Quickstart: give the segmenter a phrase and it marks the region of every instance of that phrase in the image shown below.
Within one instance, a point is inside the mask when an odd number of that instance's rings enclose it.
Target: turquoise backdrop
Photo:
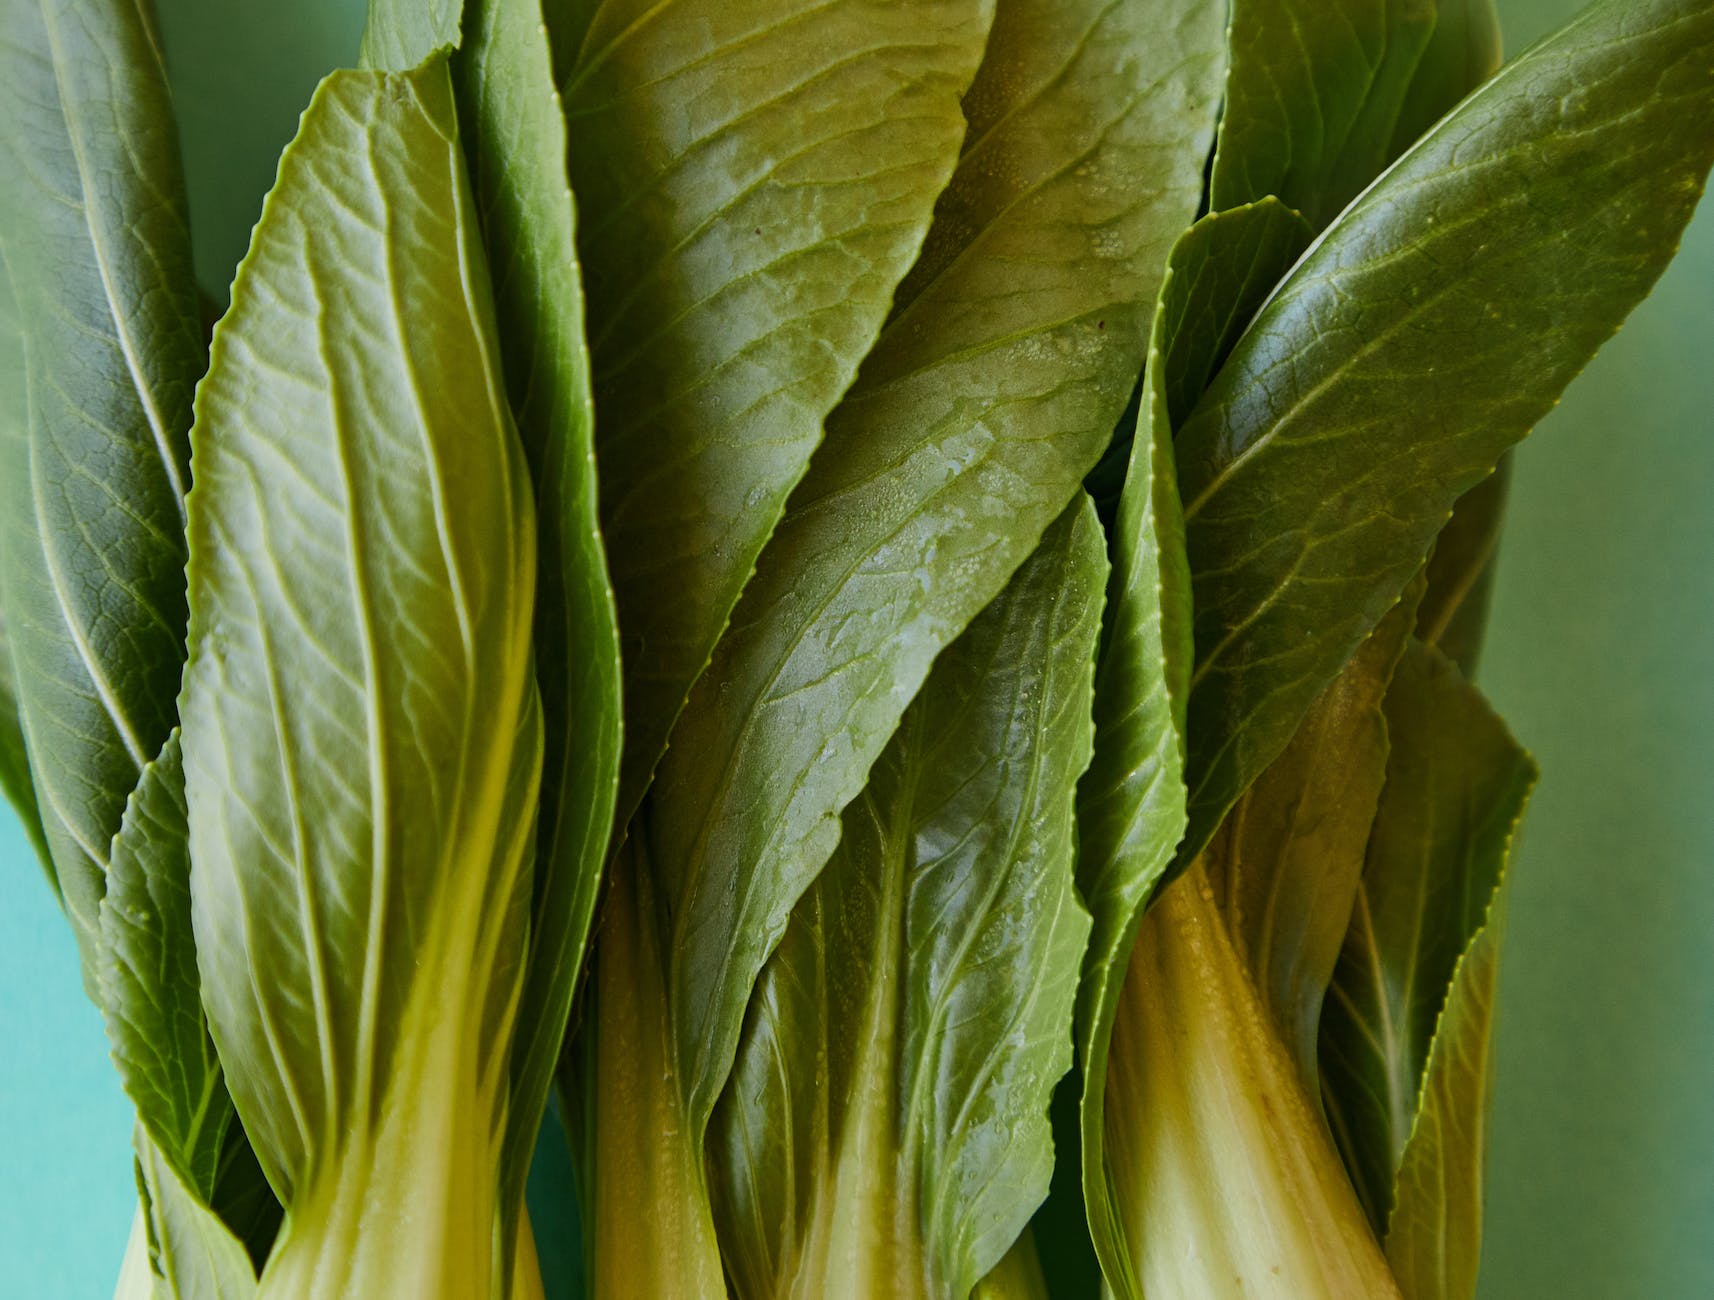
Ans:
[[[1544,768],[1516,868],[1503,976],[1483,1300],[1686,1300],[1714,1292],[1714,708],[1714,203],[1705,203],[1678,260],[1653,295],[1520,452],[1482,683]],[[0,832],[0,1292],[36,1300],[78,1300],[110,1294],[132,1216],[128,1107],[109,1065],[100,1017],[82,996],[72,942],[9,811]],[[157,0],[180,111],[202,282],[222,298],[282,148],[319,75],[355,54],[362,0]],[[1501,0],[1512,50],[1574,13],[1574,0]]]

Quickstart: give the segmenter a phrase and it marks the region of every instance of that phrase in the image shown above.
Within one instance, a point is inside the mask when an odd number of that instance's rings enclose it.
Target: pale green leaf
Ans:
[[[0,442],[0,573],[17,696],[45,833],[84,959],[86,984],[94,994],[99,906],[110,844],[141,771],[158,753],[174,722],[185,625],[183,506],[191,396],[203,359],[175,128],[149,5],[108,0],[5,0],[0,15],[7,36],[0,57],[0,230],[24,351],[25,424]]]
[[[1033,1231],[1026,1229],[996,1267],[980,1281],[972,1294],[972,1300],[1048,1300],[1051,1294],[1044,1274]]]
[[[658,876],[669,901],[672,1027],[691,1116],[705,1118],[729,1070],[750,989],[797,901],[835,849],[841,810],[854,799],[936,656],[1004,586],[1098,458],[1141,366],[1148,313],[1168,245],[1195,212],[1217,94],[1219,15],[1189,0],[1159,9],[1039,0],[1004,0],[985,63],[965,102],[971,135],[924,252],[857,384],[828,424],[828,435],[760,565],[713,664],[694,691],[661,770],[649,819]]]
[[[1078,1041],[1084,1084],[1081,1107],[1083,1194],[1098,1255],[1115,1287],[1133,1286],[1105,1165],[1103,1108],[1108,1042],[1124,970],[1144,903],[1169,862],[1184,827],[1183,726],[1191,656],[1189,587],[1172,450],[1174,422],[1184,417],[1255,310],[1311,237],[1305,223],[1275,200],[1206,217],[1178,239],[1168,260],[1152,325],[1142,411],[1111,537],[1112,561],[1104,642],[1096,680],[1094,760],[1079,789],[1079,884],[1095,918],[1078,1009]]]
[[[464,0],[368,0],[366,21],[360,48],[360,61],[365,68],[401,72],[414,68],[436,51],[450,50],[458,46]]]
[[[473,0],[466,48],[452,61],[477,205],[492,262],[508,392],[537,484],[540,548],[535,638],[546,740],[528,962],[513,1060],[513,1099],[505,1152],[507,1213],[516,1211],[583,962],[614,816],[621,737],[618,627],[597,516],[597,490],[582,290],[575,249],[575,214],[566,168],[567,135],[538,0]]]
[[[1702,0],[1603,0],[1470,96],[1328,229],[1258,316],[1179,435],[1177,448],[1194,593],[1196,655],[1188,717],[1190,826],[1180,858],[1193,857],[1238,795],[1286,744],[1305,711],[1418,569],[1453,505],[1550,407],[1562,389],[1647,291],[1670,257],[1714,158],[1714,10]]]
[[[994,0],[548,0],[570,129],[570,165],[582,219],[577,233],[588,295],[604,522],[623,631],[626,731],[620,821],[635,810],[693,681],[699,676],[822,433],[825,418],[852,382],[928,229],[934,203],[951,174],[965,126],[958,105],[981,56]]]
[[[317,91],[266,202],[196,400],[196,487],[190,498],[191,655],[182,704],[195,930],[205,1006],[232,1094],[288,1218],[263,1279],[264,1294],[476,1296],[489,1284],[514,1016],[522,982],[542,729],[531,659],[535,540],[527,464],[506,405],[489,284],[443,56],[408,74],[334,73]]]
[[[1004,592],[942,656],[844,819],[844,835],[829,864],[799,904],[751,1002],[734,1072],[711,1131],[716,1205],[728,1270],[739,1296],[964,1296],[1001,1261],[1046,1193],[1054,1159],[1047,1110],[1053,1086],[1071,1065],[1070,1017],[1089,923],[1073,885],[1075,781],[1090,753],[1092,672],[1106,564],[1101,529],[1085,496],[1056,522]]]
[[[174,1300],[247,1300],[257,1294],[256,1272],[243,1244],[207,1205],[203,1195],[183,1182],[175,1162],[165,1156],[140,1126],[136,1134],[139,1184],[146,1208],[151,1270],[165,1285],[165,1295]]]
[[[1417,1118],[1425,1068],[1456,966],[1490,912],[1515,831],[1536,768],[1477,693],[1437,651],[1416,643],[1401,663],[1385,702],[1392,752],[1355,907],[1327,1005],[1320,1041],[1324,1098],[1335,1135],[1377,1233],[1388,1224],[1396,1173]],[[1484,1085],[1459,1099],[1460,1113],[1441,1112],[1435,1121],[1479,1134],[1487,1095]],[[1478,1174],[1482,1153],[1464,1152]],[[1463,1076],[1481,1084],[1484,1071]],[[1468,1041],[1448,1051],[1472,1051]],[[1444,1151],[1448,1164],[1460,1156]]]
[[[209,1201],[233,1112],[202,1011],[191,916],[188,829],[179,738],[176,732],[145,772],[129,803],[109,861],[106,892],[100,904],[99,984],[113,1059],[155,1159],[170,1163],[190,1195]]]

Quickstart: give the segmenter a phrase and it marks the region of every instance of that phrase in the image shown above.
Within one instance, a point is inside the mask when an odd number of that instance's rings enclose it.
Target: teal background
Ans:
[[[1714,622],[1714,203],[1705,202],[1678,259],[1655,292],[1521,450],[1481,682],[1544,768],[1516,865],[1503,973],[1483,1300],[1682,1300],[1714,1292]],[[100,1016],[82,996],[72,941],[10,813],[0,814],[0,1292],[49,1300],[110,1295],[132,1216],[129,1109],[108,1062]],[[353,59],[361,24],[362,0],[157,0],[180,112],[202,282],[221,299],[297,115],[322,72]],[[1501,0],[1511,50],[1574,13],[1574,0]]]

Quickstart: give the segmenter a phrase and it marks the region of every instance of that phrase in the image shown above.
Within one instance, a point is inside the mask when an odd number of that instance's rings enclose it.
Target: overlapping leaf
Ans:
[[[1435,1103],[1427,1124],[1446,1128],[1426,1138],[1440,1149],[1432,1160],[1465,1171],[1438,1191],[1450,1202],[1436,1209],[1414,1203],[1412,1216],[1438,1213],[1479,1222],[1480,1136],[1486,1103],[1485,1004],[1491,994],[1492,953],[1471,957],[1461,998],[1436,1088],[1423,1092],[1432,1043],[1459,963],[1487,923],[1516,826],[1536,770],[1477,693],[1437,651],[1417,643],[1402,661],[1385,705],[1393,747],[1382,798],[1320,1039],[1325,1101],[1340,1146],[1377,1233],[1387,1230],[1395,1200],[1395,1182],[1425,1096]],[[1475,1237],[1448,1248],[1455,1267],[1474,1277]]]
[[[584,955],[615,808],[621,732],[618,627],[603,545],[598,530],[592,411],[580,275],[575,250],[575,215],[566,169],[567,138],[538,0],[475,0],[468,13],[468,45],[453,63],[478,209],[494,269],[495,292],[511,406],[534,470],[539,504],[540,547],[535,640],[546,738],[528,964],[519,1015],[505,1173],[509,1214],[519,1201]]]
[[[1495,573],[1500,529],[1510,476],[1511,456],[1501,458],[1495,472],[1460,497],[1450,519],[1437,537],[1426,567],[1426,589],[1418,618],[1417,637],[1437,648],[1458,666],[1467,678],[1473,678],[1480,652]]]
[[[512,1027],[522,979],[541,729],[531,658],[535,540],[527,465],[505,401],[487,276],[444,57],[408,74],[335,73],[318,89],[267,201],[197,399],[196,487],[190,498],[192,625],[182,713],[197,950],[209,1020],[235,1101],[289,1217],[263,1279],[264,1294],[481,1295],[489,1283]]]
[[[1095,920],[1076,1017],[1084,1084],[1081,1108],[1083,1192],[1098,1254],[1115,1286],[1130,1273],[1106,1167],[1104,1101],[1108,1041],[1127,959],[1145,901],[1169,862],[1184,827],[1183,726],[1191,656],[1189,590],[1171,435],[1255,310],[1310,238],[1303,221],[1272,199],[1259,204],[1204,218],[1178,240],[1170,254],[1153,321],[1142,410],[1111,539],[1113,558],[1104,641],[1096,683],[1094,760],[1079,789],[1079,883]]]
[[[692,683],[701,671],[822,433],[824,419],[851,383],[929,226],[934,202],[951,174],[965,126],[958,103],[976,70],[994,3],[984,0],[551,0],[547,9],[570,122],[570,166],[582,216],[578,236],[589,300],[604,521],[623,631],[627,734],[620,820],[636,807]]]
[[[963,1297],[1002,1260],[1046,1193],[1054,1157],[1045,1111],[1054,1083],[1071,1065],[1069,1021],[1089,921],[1073,889],[1073,784],[1089,757],[1091,678],[1106,564],[1100,526],[1086,497],[1057,521],[1005,591],[941,657],[859,797],[845,812],[843,839],[826,869],[800,903],[753,996],[736,1065],[713,1128],[716,1197],[729,1272],[740,1297],[867,1295]]]
[[[749,990],[796,902],[835,849],[841,810],[854,799],[935,657],[1001,589],[1093,465],[1135,381],[1164,249],[1193,213],[1212,122],[1218,64],[1218,15],[1188,2],[1159,9],[1009,0],[1001,5],[982,72],[965,100],[971,137],[919,262],[773,540],[713,664],[692,695],[656,784],[650,831],[673,932],[666,949],[674,1040],[692,1117],[706,1117],[729,1069]]]
[[[0,444],[0,560],[14,683],[47,842],[94,994],[99,906],[110,847],[132,789],[171,731],[182,660],[185,616],[183,509],[191,396],[203,359],[174,123],[149,6],[106,0],[7,0],[0,14],[7,34],[0,74],[0,228],[23,347],[25,421]]]
[[[1701,127],[1714,107],[1714,11],[1700,0],[1608,0],[1517,60],[1451,114],[1332,226],[1263,309],[1184,428],[1177,444],[1194,594],[1197,655],[1188,715],[1190,824],[1181,858],[1193,856],[1243,789],[1286,744],[1306,709],[1417,570],[1458,495],[1485,476],[1505,449],[1522,437],[1651,285],[1669,258],[1714,158],[1714,135]]]

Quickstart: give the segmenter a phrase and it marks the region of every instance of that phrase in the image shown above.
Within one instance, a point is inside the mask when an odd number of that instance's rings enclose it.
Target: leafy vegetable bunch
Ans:
[[[1103,1286],[1116,1297],[1470,1297],[1478,1258],[1492,1000],[1509,849],[1534,769],[1471,684],[1504,489],[1498,465],[1662,272],[1714,158],[1714,3],[1606,0],[1502,69],[1488,0],[377,0],[356,69],[324,80],[286,153],[210,344],[202,333],[168,87],[147,6],[115,0],[8,0],[0,69],[1,396],[0,781],[35,839],[136,1110],[137,1218],[121,1296],[455,1298],[542,1295],[534,1234],[579,1235],[591,1294],[616,1297],[1035,1296]],[[580,1168],[580,1220],[529,1221],[524,1179],[556,1078]]]

